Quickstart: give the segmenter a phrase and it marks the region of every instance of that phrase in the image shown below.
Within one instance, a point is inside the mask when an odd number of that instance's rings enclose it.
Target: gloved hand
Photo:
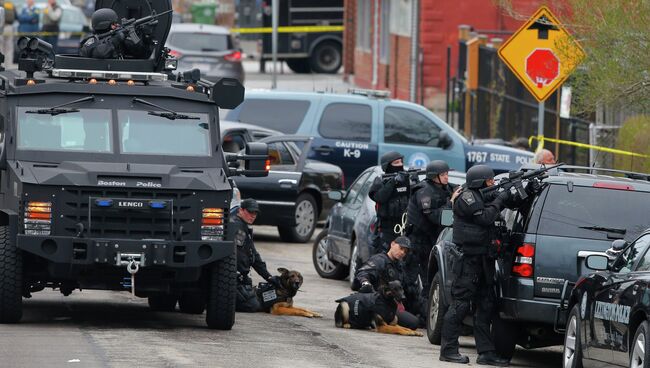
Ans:
[[[114,33],[111,37],[111,43],[116,47],[117,47],[121,46],[126,37],[125,33],[122,31],[121,31]]]
[[[532,195],[536,194],[540,192],[542,188],[542,184],[541,183],[537,178],[533,178],[535,179],[530,180],[525,188],[527,193]]]
[[[272,276],[267,279],[267,282],[275,287],[275,288],[280,289],[282,288],[281,280],[279,276]]]
[[[367,282],[364,282],[359,290],[360,293],[373,293],[374,291],[373,285],[366,281]]]
[[[395,176],[395,180],[396,184],[400,185],[404,185],[408,183],[409,177],[408,179],[408,175],[403,172],[400,172]]]

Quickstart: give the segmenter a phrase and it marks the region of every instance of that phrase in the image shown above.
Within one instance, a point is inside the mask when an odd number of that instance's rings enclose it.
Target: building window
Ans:
[[[357,0],[357,48],[369,51],[371,48],[371,41],[372,25],[371,21],[372,5],[372,0]]]
[[[381,26],[380,41],[380,61],[384,64],[389,64],[390,60],[390,16],[389,18],[390,10],[390,0],[381,0],[381,21],[380,28]]]

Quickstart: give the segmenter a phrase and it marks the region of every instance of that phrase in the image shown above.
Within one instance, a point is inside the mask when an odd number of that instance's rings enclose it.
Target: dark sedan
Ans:
[[[313,261],[315,269],[320,276],[325,278],[342,279],[348,276],[351,282],[358,266],[370,257],[376,216],[375,202],[369,198],[368,193],[375,178],[383,174],[380,166],[374,166],[363,171],[344,193],[331,193],[332,198],[341,201],[333,207],[328,219],[325,228],[317,237],[313,246]],[[466,174],[453,171],[449,173],[449,182],[455,184],[464,184]],[[425,179],[422,174],[419,179]]]
[[[171,50],[171,54],[178,60],[178,71],[186,71],[192,69],[199,69],[206,80],[214,81],[226,77],[238,79],[243,84],[245,75],[242,63],[242,51],[237,46],[229,30],[223,27],[203,24],[182,24],[172,24],[166,45]]]
[[[623,240],[615,240],[606,255],[593,254],[586,257],[586,267],[599,272],[578,279],[572,291],[567,303],[561,303],[559,316],[564,311],[569,311],[566,324],[563,360],[563,367],[570,368],[611,366],[638,367],[650,367],[650,228],[632,243],[628,244]]]
[[[307,154],[313,138],[297,136],[269,136],[259,141],[268,144],[270,164],[271,168],[267,177],[259,177],[255,178],[238,176],[234,180],[242,198],[255,198],[260,205],[261,213],[256,220],[256,224],[277,226],[281,239],[290,242],[306,242],[311,239],[318,221],[326,218],[331,208],[336,202],[327,196],[330,191],[342,190],[343,184],[343,174],[341,169],[337,166],[313,160],[307,159]]]

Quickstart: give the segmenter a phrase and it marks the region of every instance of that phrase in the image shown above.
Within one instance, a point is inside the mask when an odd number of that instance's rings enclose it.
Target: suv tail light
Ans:
[[[25,208],[24,219],[24,229],[26,235],[50,235],[51,231],[52,211],[52,202],[40,202],[30,201]]]
[[[224,234],[224,223],[225,219],[224,214],[224,208],[204,208],[202,212],[201,235],[201,240],[206,240],[219,241],[223,240]]]
[[[531,243],[525,243],[518,247],[516,251],[514,262],[512,269],[512,273],[516,276],[521,277],[531,278],[533,276],[534,266],[535,245]]]
[[[241,61],[242,57],[242,52],[240,51],[235,51],[225,56],[224,57],[224,58],[226,61],[233,62]]]

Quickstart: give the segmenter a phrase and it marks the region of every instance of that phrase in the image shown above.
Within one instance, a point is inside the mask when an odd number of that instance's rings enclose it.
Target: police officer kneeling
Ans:
[[[399,236],[390,243],[390,249],[386,252],[376,254],[371,257],[358,269],[352,286],[353,290],[357,290],[361,293],[372,293],[383,285],[387,285],[391,281],[399,281],[405,290],[412,285],[407,285],[407,279],[403,267],[402,260],[407,254],[411,247],[410,241],[407,237]],[[418,328],[418,318],[410,312],[404,311],[402,306],[398,311],[397,316],[399,325],[414,330]]]
[[[135,41],[123,32],[116,32],[109,36],[100,39],[98,35],[120,29],[121,27],[117,13],[112,9],[108,8],[102,8],[95,11],[92,16],[91,22],[94,34],[82,40],[79,54],[83,57],[102,59],[116,59],[128,56],[128,57],[145,59],[149,57],[153,50],[153,43],[151,37],[152,28],[148,27],[142,27],[139,31],[139,40]]]
[[[497,356],[490,332],[490,327],[495,305],[495,297],[493,287],[493,280],[495,272],[494,259],[491,253],[495,222],[499,218],[502,208],[513,206],[510,191],[494,192],[484,196],[479,189],[494,185],[494,171],[486,165],[478,165],[470,168],[466,176],[466,187],[462,188],[459,197],[454,201],[453,208],[454,217],[453,230],[453,241],[464,254],[453,268],[456,277],[452,285],[452,301],[443,319],[440,360],[458,363],[469,363],[469,357],[459,354],[459,337],[464,317],[470,312],[470,303],[474,303],[476,309],[474,319],[474,334],[478,353],[477,364],[488,365],[507,366],[510,360]]]
[[[279,279],[270,274],[264,262],[254,246],[252,229],[248,226],[253,224],[259,212],[259,207],[257,202],[251,198],[242,200],[236,215],[231,217],[228,226],[228,233],[227,240],[234,241],[237,251],[237,264],[238,278],[236,304],[236,311],[241,312],[256,312],[261,310],[261,306],[254,291],[251,278],[249,276],[251,267],[263,278],[277,287],[280,287]]]

